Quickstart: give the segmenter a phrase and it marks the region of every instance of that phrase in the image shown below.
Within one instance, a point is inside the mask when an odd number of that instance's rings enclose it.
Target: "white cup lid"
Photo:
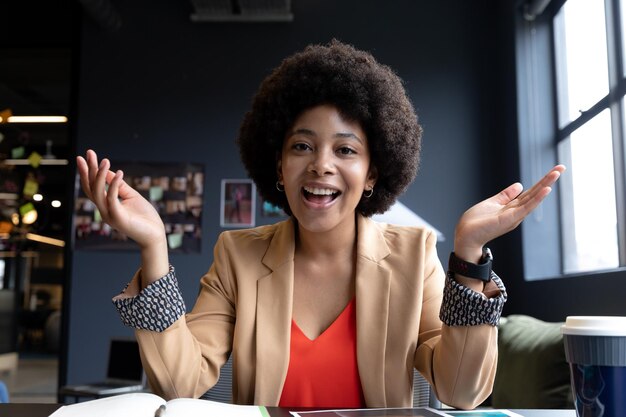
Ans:
[[[568,335],[599,336],[626,336],[626,317],[620,316],[568,316],[565,323],[561,328],[561,333]]]

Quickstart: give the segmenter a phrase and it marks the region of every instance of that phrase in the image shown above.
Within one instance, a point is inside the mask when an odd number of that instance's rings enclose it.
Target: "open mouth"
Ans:
[[[332,189],[327,188],[323,188],[303,187],[302,192],[303,195],[306,200],[318,204],[324,204],[329,203],[336,199],[341,193],[340,191]]]

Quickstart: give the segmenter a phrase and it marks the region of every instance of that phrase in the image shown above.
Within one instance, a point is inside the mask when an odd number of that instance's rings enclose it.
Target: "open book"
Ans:
[[[167,401],[157,395],[149,393],[129,393],[66,405],[55,411],[50,417],[182,417],[209,416],[232,417],[269,417],[267,410],[261,406],[234,405],[199,399],[180,398]]]

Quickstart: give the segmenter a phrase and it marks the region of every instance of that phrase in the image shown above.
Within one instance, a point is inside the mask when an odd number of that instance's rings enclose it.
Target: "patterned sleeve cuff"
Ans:
[[[493,298],[488,298],[483,294],[472,290],[458,283],[454,278],[454,273],[448,271],[445,284],[442,304],[440,312],[440,318],[442,322],[449,326],[469,326],[487,324],[494,326],[498,324],[507,295],[504,285],[499,277],[492,271],[491,278],[500,291],[500,295]]]
[[[168,274],[144,288],[137,296],[133,297],[113,300],[122,321],[126,325],[134,328],[162,332],[185,314],[186,308],[176,277],[174,268],[170,265],[170,270]]]

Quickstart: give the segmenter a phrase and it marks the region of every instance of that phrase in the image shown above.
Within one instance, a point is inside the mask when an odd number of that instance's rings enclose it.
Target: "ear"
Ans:
[[[377,180],[378,176],[378,172],[376,167],[374,166],[370,166],[367,179],[366,182],[366,189],[370,189],[373,188]]]

